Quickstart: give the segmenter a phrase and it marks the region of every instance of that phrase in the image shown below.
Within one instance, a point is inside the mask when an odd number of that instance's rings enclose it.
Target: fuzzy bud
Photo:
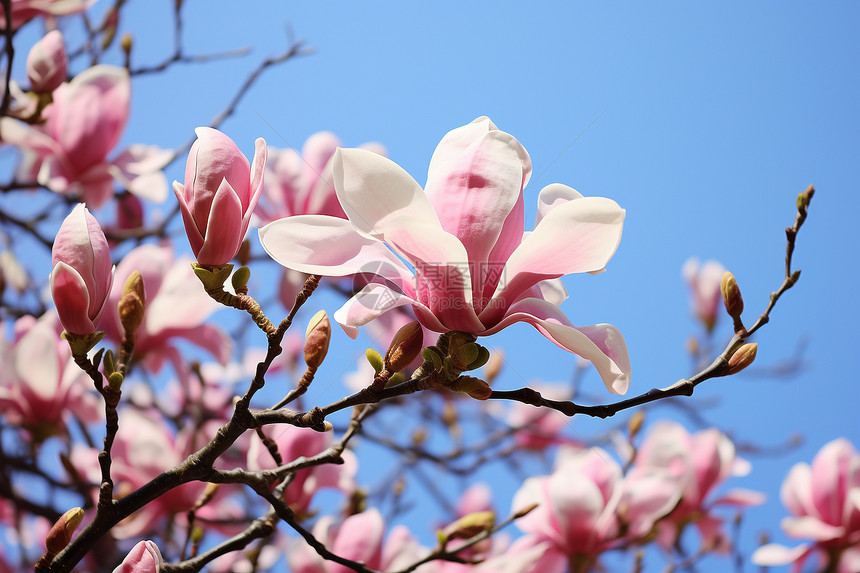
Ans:
[[[143,319],[146,301],[144,283],[141,274],[137,271],[133,271],[127,279],[124,285],[121,298],[118,304],[118,312],[121,323],[126,333],[133,333],[139,326]]]
[[[50,530],[46,538],[46,545],[47,553],[51,555],[56,555],[61,551],[70,543],[73,534],[75,530],[82,521],[84,514],[84,509],[77,507],[69,510],[63,514]]]
[[[304,349],[304,359],[309,368],[318,368],[322,363],[326,356],[328,349],[331,336],[331,325],[328,317],[325,311],[321,310],[313,316],[308,325],[306,332],[306,337]]]
[[[725,375],[732,375],[742,370],[752,364],[756,356],[757,350],[757,343],[747,343],[740,347],[732,356],[728,361],[728,369]]]
[[[462,376],[450,383],[449,388],[454,391],[468,393],[473,399],[484,400],[488,399],[492,392],[492,390],[486,382],[480,379],[469,376]]]
[[[504,362],[504,355],[502,351],[497,349],[491,355],[487,363],[485,364],[483,372],[484,378],[488,384],[492,384],[495,379],[501,372]]]
[[[492,530],[495,524],[495,514],[492,510],[468,514],[450,524],[438,533],[437,538],[443,543],[453,539],[469,539],[479,534]]]
[[[423,329],[418,321],[413,321],[400,328],[394,336],[384,359],[385,368],[391,372],[397,372],[405,368],[418,356],[422,349],[423,343]]]
[[[631,441],[634,439],[641,429],[644,422],[645,415],[643,410],[640,409],[635,411],[628,420],[627,425],[629,436]]]
[[[740,290],[734,276],[730,271],[726,271],[722,278],[720,287],[727,312],[734,319],[739,318],[743,311],[744,305]]]

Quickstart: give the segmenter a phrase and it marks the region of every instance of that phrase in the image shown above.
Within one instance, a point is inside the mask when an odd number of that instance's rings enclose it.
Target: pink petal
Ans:
[[[733,505],[747,507],[761,505],[766,501],[766,496],[764,493],[747,489],[737,488],[731,490],[713,502],[713,505]]]
[[[536,299],[525,299],[512,306],[508,311],[503,320],[480,334],[484,336],[491,335],[516,322],[527,322],[558,346],[592,362],[597,369],[608,391],[614,394],[625,394],[630,382],[630,370],[629,357],[626,344],[622,335],[614,326],[604,324],[582,327],[574,327],[556,307],[544,301]]]
[[[842,524],[846,498],[850,487],[856,485],[860,485],[860,456],[851,443],[844,438],[838,438],[825,445],[815,457],[812,463],[812,499],[822,519],[828,523],[835,524]]]
[[[170,159],[172,154],[170,150],[164,150],[156,146],[151,146],[135,144],[130,146],[112,161],[111,174],[134,195],[152,202],[163,203],[167,196],[166,178],[162,170]]]
[[[384,241],[388,222],[404,215],[439,227],[438,218],[426,194],[410,175],[394,162],[373,152],[361,149],[338,149],[332,163],[335,188],[344,211],[358,231]]]
[[[357,327],[364,325],[386,312],[405,305],[412,305],[416,310],[416,315],[423,325],[438,332],[444,332],[446,329],[430,311],[412,298],[384,285],[374,283],[367,285],[346,302],[342,307],[335,312],[334,318],[351,338],[356,338],[358,333]],[[424,311],[423,317],[418,314],[418,308]]]
[[[517,298],[520,293],[542,280],[579,272],[588,272],[602,269],[614,253],[620,240],[625,212],[613,200],[597,197],[588,197],[567,202],[550,211],[533,232],[527,235],[519,246],[511,255],[504,269],[503,279],[493,297],[509,303]],[[504,308],[505,304],[500,304],[497,309]]]
[[[382,242],[359,234],[348,220],[322,215],[301,215],[282,219],[269,224],[259,230],[260,242],[269,256],[284,267],[308,274],[317,274],[325,276],[345,276],[361,273],[375,275],[391,281],[403,289],[412,291],[412,274],[399,259]]]
[[[40,321],[27,332],[15,346],[14,355],[14,364],[15,370],[23,383],[37,396],[43,400],[53,400],[57,395],[61,372],[59,358],[56,348],[58,341],[54,329],[44,321]]]
[[[800,517],[786,517],[781,522],[781,527],[786,535],[793,538],[806,538],[818,541],[828,541],[842,537],[846,532],[844,527],[831,525],[813,516],[804,516]]]
[[[198,253],[203,246],[205,229],[201,230],[198,226],[193,214],[191,205],[187,196],[192,191],[177,181],[173,181],[172,187],[179,203],[187,238],[194,253]]]
[[[543,218],[552,210],[560,206],[573,200],[582,198],[583,196],[573,188],[559,183],[555,183],[547,186],[542,189],[539,194],[538,201],[537,215],[535,223],[536,228]]]
[[[90,298],[87,287],[79,273],[72,267],[62,262],[58,262],[55,266],[50,278],[52,296],[61,322],[65,330],[74,334],[84,335],[95,332],[95,326],[88,315],[88,308],[90,304]]]
[[[382,517],[376,509],[371,509],[362,513],[353,515],[345,519],[338,532],[332,548],[333,553],[352,560],[362,562],[373,568],[378,567],[381,560],[382,541],[385,525]],[[338,564],[331,563],[331,573],[347,573],[352,570]]]
[[[813,502],[811,494],[812,490],[812,473],[811,468],[808,463],[801,462],[794,465],[790,470],[781,487],[780,494],[781,501],[791,513],[798,516],[809,515],[817,516],[818,513]]]
[[[199,263],[206,265],[220,265],[228,263],[237,253],[244,236],[242,228],[243,222],[243,206],[240,198],[227,179],[223,179],[212,201],[206,229],[204,233],[204,242],[199,252],[195,253]]]
[[[62,153],[62,149],[57,141],[47,135],[42,131],[31,126],[21,121],[8,117],[2,117],[0,120],[0,140],[20,148],[30,150],[41,157],[49,155],[58,155]]]
[[[788,548],[778,544],[766,544],[757,549],[752,555],[751,560],[754,564],[761,566],[776,566],[787,565],[807,556],[810,551],[810,546],[806,544],[793,548]]]

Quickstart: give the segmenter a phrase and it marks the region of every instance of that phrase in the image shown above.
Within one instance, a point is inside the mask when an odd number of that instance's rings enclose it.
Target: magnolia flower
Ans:
[[[532,171],[529,156],[517,140],[496,128],[487,117],[447,133],[432,157],[425,192],[402,168],[380,155],[361,149],[339,149],[332,160],[335,191],[348,219],[319,215],[304,215],[278,220],[260,229],[260,242],[271,257],[285,267],[311,274],[342,276],[363,273],[374,278],[333,316],[353,338],[359,326],[398,306],[411,305],[419,322],[438,333],[454,330],[487,337],[520,320],[531,324],[553,342],[594,362],[610,393],[625,394],[629,384],[629,360],[626,345],[618,329],[606,324],[578,328],[573,326],[558,308],[544,297],[540,282],[570,273],[602,271],[619,243],[625,211],[611,199],[585,198],[567,186],[556,184],[544,188],[539,195],[538,221],[533,232],[524,234],[523,189]]]
[[[148,244],[136,248],[123,257],[117,269],[116,280],[109,296],[109,310],[105,314],[101,327],[106,331],[107,337],[118,342],[122,339],[123,329],[120,324],[117,308],[126,279],[135,270],[141,273],[147,301],[143,321],[135,333],[135,360],[142,361],[150,371],[157,372],[162,366],[165,359],[171,360],[181,376],[187,372],[187,366],[175,345],[175,339],[183,338],[208,351],[223,364],[230,358],[231,339],[217,326],[204,323],[206,319],[220,307],[216,302],[206,295],[192,271],[188,258],[175,259],[171,248]]]
[[[718,314],[723,299],[720,287],[722,278],[726,270],[723,265],[713,259],[701,264],[698,258],[692,257],[686,261],[682,268],[682,275],[690,290],[691,297],[690,301],[692,311],[703,323],[709,333],[713,328],[718,318]]]
[[[661,422],[653,427],[637,453],[634,464],[638,468],[664,470],[671,476],[681,494],[680,503],[667,518],[660,523],[660,544],[667,548],[672,547],[684,523],[693,522],[701,534],[704,546],[720,550],[728,550],[728,539],[722,529],[722,520],[713,514],[713,509],[721,505],[744,506],[759,505],[764,502],[764,495],[758,492],[736,488],[712,500],[712,492],[729,477],[747,475],[751,470],[749,462],[736,456],[734,444],[723,434],[715,428],[700,431],[692,435],[679,424],[672,422]]]
[[[261,137],[256,140],[253,167],[231,139],[217,130],[205,126],[195,129],[198,138],[189,152],[185,173],[185,184],[174,181],[173,188],[179,202],[187,236],[198,262],[203,265],[222,265],[228,263],[237,253],[245,235],[262,190],[264,168],[267,157],[266,143]]]
[[[26,428],[35,442],[48,436],[63,432],[67,415],[73,411],[82,420],[89,422],[101,419],[103,415],[97,399],[89,390],[92,386],[85,374],[73,361],[69,345],[57,335],[56,317],[46,314],[37,321],[29,316],[19,319],[14,326],[17,334],[14,344],[7,345],[5,340],[0,340],[0,361],[4,366],[0,371],[0,409],[9,424]]]
[[[153,541],[146,540],[140,542],[135,545],[120,565],[114,569],[114,573],[157,573],[163,561],[162,556],[158,547]]]
[[[405,527],[399,526],[392,530],[387,541],[383,542],[385,523],[380,513],[374,508],[361,513],[349,516],[339,524],[330,516],[324,516],[315,523],[313,530],[314,537],[335,554],[344,558],[363,563],[373,570],[390,571],[405,568],[426,555],[427,550],[420,547]],[[287,562],[292,573],[348,573],[352,570],[343,565],[324,559],[301,539],[295,539],[287,554]]]
[[[170,157],[170,152],[149,146],[132,145],[112,160],[106,158],[119,141],[128,120],[131,86],[127,70],[116,66],[97,65],[87,69],[53,91],[53,103],[44,110],[45,125],[36,127],[11,118],[0,118],[0,139],[23,149],[24,158],[19,175],[24,181],[33,180],[58,193],[76,195],[96,209],[105,203],[113,194],[113,181],[117,180],[132,193],[149,200],[160,202],[166,197],[166,181],[161,169]]]
[[[66,56],[63,35],[59,30],[53,30],[47,34],[31,48],[26,61],[26,71],[31,82],[33,91],[37,93],[50,93],[64,82],[66,78]]]
[[[17,29],[28,20],[40,16],[62,16],[82,12],[95,2],[95,0],[11,0],[12,28]],[[5,28],[5,11],[0,8],[0,27]]]
[[[824,446],[816,455],[812,464],[798,463],[792,467],[781,488],[781,500],[794,516],[783,519],[781,526],[786,535],[793,538],[807,538],[813,541],[792,549],[776,544],[768,544],[758,549],[752,556],[753,563],[764,566],[777,566],[792,563],[791,571],[795,573],[803,570],[805,561],[813,554],[818,554],[819,563],[815,570],[845,573],[860,571],[860,454],[846,438],[838,438]]]
[[[555,471],[549,476],[528,478],[514,497],[512,511],[517,512],[538,503],[536,508],[515,523],[529,535],[511,547],[516,554],[525,550],[523,546],[546,544],[540,560],[541,567],[521,570],[534,572],[563,571],[566,563],[580,563],[582,571],[588,571],[602,552],[625,541],[635,542],[648,534],[658,520],[667,514],[678,501],[678,492],[669,478],[661,472],[636,470],[623,477],[621,467],[601,448],[580,449],[563,446],[559,451]]]
[[[62,325],[68,332],[79,335],[87,335],[95,332],[100,318],[104,310],[113,279],[114,268],[111,262],[108,244],[101,228],[96,220],[82,204],[78,204],[66,218],[58,231],[52,249],[53,270],[50,276],[50,288]]]

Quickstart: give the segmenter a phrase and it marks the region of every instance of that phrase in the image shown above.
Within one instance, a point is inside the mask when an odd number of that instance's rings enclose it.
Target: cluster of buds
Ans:
[[[433,384],[453,391],[466,393],[473,398],[485,401],[490,395],[492,391],[488,383],[481,379],[469,376],[462,376],[463,372],[477,369],[483,367],[490,360],[490,354],[488,349],[476,343],[476,337],[471,334],[460,332],[449,332],[441,336],[436,346],[430,346],[422,351],[422,355],[431,368],[433,375],[429,378]]]

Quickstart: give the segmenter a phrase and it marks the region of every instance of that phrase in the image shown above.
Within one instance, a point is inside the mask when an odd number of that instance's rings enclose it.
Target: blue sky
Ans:
[[[299,147],[310,134],[325,129],[336,132],[348,146],[376,140],[388,147],[389,155],[422,183],[434,146],[447,131],[484,114],[521,141],[531,155],[535,170],[526,192],[527,228],[533,224],[537,192],[551,182],[565,183],[585,194],[612,198],[628,211],[621,246],[604,274],[567,277],[565,283],[572,297],[562,307],[576,325],[611,322],[625,334],[634,367],[631,394],[671,383],[690,372],[684,341],[699,328],[690,316],[680,268],[689,256],[718,259],[738,277],[750,323],[783,278],[784,228],[794,221],[794,197],[812,182],[818,189],[794,257],[804,276],[777,306],[770,324],[757,334],[759,368],[791,360],[800,341],[806,341],[802,370],[794,376],[777,378],[750,374],[703,383],[692,400],[720,403],[703,413],[709,421],[745,441],[773,446],[800,432],[805,445],[777,459],[751,457],[753,474],[735,484],[769,492],[769,503],[748,513],[744,540],[749,551],[761,529],[790,545],[777,528],[785,511],[778,500],[777,487],[794,461],[809,460],[823,444],[841,435],[860,445],[858,359],[856,348],[858,239],[853,229],[860,209],[858,159],[860,126],[858,70],[860,7],[850,2],[598,3],[435,2],[431,4],[185,1],[187,51],[198,54],[250,45],[253,54],[237,60],[173,68],[169,74],[135,79],[132,118],[124,140],[177,147],[217,113],[260,58],[282,50],[288,25],[315,53],[268,71],[222,127],[250,156],[254,138],[263,136],[272,147]],[[575,361],[526,325],[498,335],[487,344],[506,347],[509,364],[499,387],[515,388],[533,380],[562,381],[569,376]],[[136,64],[159,61],[171,51],[169,10],[173,2],[129,2],[122,25],[134,30]],[[338,331],[332,349],[348,356],[363,351]],[[598,433],[606,422],[573,421],[575,430]],[[590,375],[584,389],[608,399],[597,377]],[[346,366],[328,361],[323,371],[335,378]],[[168,172],[169,179],[181,177],[182,161]],[[500,491],[499,504],[506,511],[510,491]],[[727,338],[730,327],[723,320],[717,334]]]

